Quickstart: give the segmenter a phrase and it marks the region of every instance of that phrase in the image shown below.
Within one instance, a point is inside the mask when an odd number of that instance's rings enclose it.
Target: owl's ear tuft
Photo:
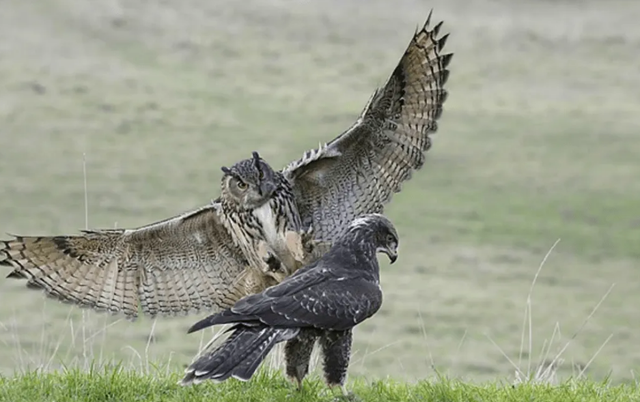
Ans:
[[[221,168],[222,172],[226,175],[230,175],[232,174],[230,169],[224,166],[222,167]]]
[[[255,167],[258,171],[258,172],[262,173],[260,162],[260,157],[257,151],[253,151],[252,154],[255,166]]]

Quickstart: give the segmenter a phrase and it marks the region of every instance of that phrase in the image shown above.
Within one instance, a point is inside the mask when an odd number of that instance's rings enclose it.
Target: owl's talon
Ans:
[[[302,231],[301,236],[301,241],[303,249],[306,254],[311,254],[315,248],[314,230],[311,224],[307,229]]]
[[[303,233],[307,236],[311,238],[312,238],[314,233],[314,229],[313,225],[309,225],[309,226],[305,232]]]
[[[267,265],[270,272],[277,272],[281,270],[282,266],[281,262],[271,251],[267,251],[267,256],[263,257],[263,260]]]
[[[315,243],[313,240],[309,240],[305,242],[304,241],[303,248],[306,254],[310,254],[314,251],[315,247]]]

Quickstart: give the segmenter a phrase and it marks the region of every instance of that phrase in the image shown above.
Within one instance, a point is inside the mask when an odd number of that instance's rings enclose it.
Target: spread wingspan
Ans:
[[[430,14],[423,28],[416,32],[400,61],[385,85],[373,94],[361,115],[354,125],[335,139],[319,149],[306,152],[302,159],[293,162],[282,171],[293,182],[296,199],[304,225],[312,225],[317,240],[331,242],[341,234],[344,228],[352,219],[361,214],[382,212],[384,204],[390,201],[393,194],[399,191],[403,182],[411,178],[412,172],[422,167],[425,160],[425,153],[431,146],[431,134],[435,133],[448,92],[444,87],[449,75],[448,66],[453,54],[443,54],[443,48],[449,35],[440,36],[441,22],[430,28]]]

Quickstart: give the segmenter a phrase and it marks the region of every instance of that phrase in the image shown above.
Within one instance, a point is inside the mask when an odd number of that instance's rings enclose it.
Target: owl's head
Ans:
[[[225,167],[221,168],[224,174],[222,180],[222,195],[229,201],[244,209],[254,209],[261,206],[269,200],[277,188],[275,173],[271,167],[254,151],[251,158],[240,161],[229,168]]]

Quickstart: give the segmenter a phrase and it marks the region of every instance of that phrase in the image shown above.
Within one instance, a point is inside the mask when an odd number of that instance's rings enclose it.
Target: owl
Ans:
[[[175,315],[201,311],[212,313],[231,306],[242,297],[259,292],[280,282],[303,266],[319,259],[343,233],[353,219],[363,214],[379,213],[415,171],[423,166],[448,93],[444,86],[448,79],[451,54],[442,52],[449,34],[439,35],[442,22],[430,27],[431,12],[424,26],[416,31],[399,62],[384,85],[376,89],[353,125],[331,141],[307,152],[280,170],[275,170],[255,151],[250,158],[222,168],[220,196],[202,207],[162,221],[131,229],[88,230],[76,235],[44,236],[19,236],[0,242],[0,264],[12,268],[7,277],[25,279],[27,287],[41,289],[50,297],[96,310],[105,310],[134,320],[141,313],[150,317]]]

